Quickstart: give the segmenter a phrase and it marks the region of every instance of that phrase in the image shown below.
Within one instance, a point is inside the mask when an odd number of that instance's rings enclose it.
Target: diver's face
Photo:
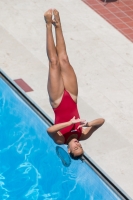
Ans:
[[[74,154],[75,158],[77,156],[79,156],[83,154],[83,150],[81,145],[78,140],[74,138],[75,139],[72,139],[69,143],[68,149],[68,153],[72,152],[70,153]]]

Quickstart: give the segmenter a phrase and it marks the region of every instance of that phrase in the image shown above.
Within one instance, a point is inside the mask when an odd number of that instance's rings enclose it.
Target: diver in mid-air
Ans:
[[[47,84],[50,102],[55,114],[55,121],[54,125],[48,128],[47,131],[51,138],[53,139],[55,143],[60,144],[68,144],[68,152],[73,158],[79,157],[83,154],[83,150],[81,145],[79,141],[88,139],[92,134],[95,131],[101,126],[102,126],[105,120],[102,118],[96,119],[90,122],[80,119],[77,106],[78,88],[77,80],[76,75],[69,61],[66,50],[66,47],[62,31],[61,23],[59,13],[56,9],[50,9],[44,14],[44,18],[46,23],[46,45],[47,53],[49,61],[49,65],[48,86]],[[55,29],[56,43],[56,46],[54,42],[52,30],[53,25]]]

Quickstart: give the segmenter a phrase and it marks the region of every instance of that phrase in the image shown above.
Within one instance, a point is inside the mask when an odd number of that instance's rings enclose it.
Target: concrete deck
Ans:
[[[133,198],[133,134],[132,130],[133,114],[133,44],[125,37],[84,3],[80,0],[18,0],[0,0],[0,7],[0,67],[12,80],[22,78],[34,91],[26,93],[54,120],[54,114],[49,104],[47,90],[47,84],[48,62],[45,48],[46,44],[45,25],[43,17],[43,13],[50,8],[54,8],[59,9],[69,57],[71,63],[74,68],[77,75],[79,87],[79,99],[78,104],[81,117],[89,121],[100,116],[106,119],[105,125],[93,134],[90,139],[82,142],[85,152],[117,183],[127,194]]]

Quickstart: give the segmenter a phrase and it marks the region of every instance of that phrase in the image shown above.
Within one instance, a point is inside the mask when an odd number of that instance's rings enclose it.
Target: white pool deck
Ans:
[[[81,117],[89,121],[99,117],[105,118],[106,123],[87,140],[82,142],[85,152],[113,179],[127,194],[133,198],[133,133],[132,129],[133,123],[133,44],[119,32],[90,8],[80,0],[11,0],[0,0],[0,67],[12,80],[21,78],[35,91],[26,94],[34,101],[54,120],[54,115],[49,103],[47,91],[47,85],[48,63],[46,52],[46,42],[45,25],[43,17],[43,13],[50,8],[54,8],[59,9],[69,57],[71,63],[74,68],[77,75],[79,87],[79,94],[78,105]]]

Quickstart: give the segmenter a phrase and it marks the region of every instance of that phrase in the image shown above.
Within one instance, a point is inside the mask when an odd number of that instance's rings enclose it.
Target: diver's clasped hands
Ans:
[[[69,121],[73,124],[75,124],[80,122],[80,124],[77,129],[81,128],[82,127],[86,126],[87,122],[88,121],[78,118],[76,120],[75,116]]]

